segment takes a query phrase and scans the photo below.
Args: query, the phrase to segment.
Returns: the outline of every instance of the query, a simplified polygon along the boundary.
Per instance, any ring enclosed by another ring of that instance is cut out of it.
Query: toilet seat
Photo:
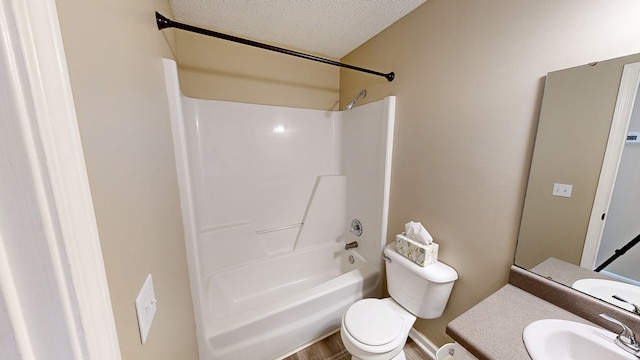
[[[406,340],[406,335],[403,330],[404,325],[401,316],[396,312],[385,302],[379,299],[364,299],[353,304],[346,312],[343,318],[343,327],[347,332],[350,338],[354,340],[353,345],[365,351],[373,353],[385,353],[391,351],[395,348],[404,344]]]

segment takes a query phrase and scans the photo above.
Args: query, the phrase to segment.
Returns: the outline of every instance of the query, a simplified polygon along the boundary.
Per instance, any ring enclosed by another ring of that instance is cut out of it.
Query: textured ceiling
[[[263,42],[278,46],[296,50],[302,50],[335,58],[341,58],[425,2],[427,0],[169,0],[176,21],[207,28],[216,31]]]

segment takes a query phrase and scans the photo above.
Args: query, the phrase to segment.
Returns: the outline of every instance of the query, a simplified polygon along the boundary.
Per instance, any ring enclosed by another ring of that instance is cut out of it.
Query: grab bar
[[[288,225],[280,227],[272,228],[261,230],[256,231],[256,234],[260,235],[263,234],[273,232],[290,229],[303,226],[303,223],[298,223],[296,224]]]

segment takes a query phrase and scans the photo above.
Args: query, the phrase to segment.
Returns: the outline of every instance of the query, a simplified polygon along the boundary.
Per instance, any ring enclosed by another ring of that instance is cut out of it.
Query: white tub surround
[[[381,292],[380,274],[382,249],[386,241],[386,234],[395,97],[342,112],[323,111],[186,98],[180,94],[175,62],[165,59],[165,73],[170,104],[189,267],[201,359],[274,359],[338,328],[342,314],[350,304],[364,297],[379,296]],[[358,238],[348,231],[351,220],[356,218],[363,222],[364,234]],[[357,249],[345,250],[343,245],[355,241],[359,244]]]
[[[379,295],[380,272],[365,262],[357,253],[343,250],[338,244],[285,255],[222,272],[209,279],[209,303],[211,311],[206,320],[206,344],[212,359],[265,359],[274,358],[324,335],[331,333],[340,326],[340,318],[349,305],[360,299]],[[348,261],[349,254],[357,259],[352,266]]]

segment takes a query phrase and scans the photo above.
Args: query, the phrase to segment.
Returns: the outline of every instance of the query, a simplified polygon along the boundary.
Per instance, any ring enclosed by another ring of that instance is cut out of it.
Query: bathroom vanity
[[[536,320],[545,319],[558,319],[598,326],[617,333],[620,328],[599,317],[598,314],[605,313],[626,324],[639,335],[640,333],[640,317],[620,308],[600,301],[588,295],[577,292],[568,287],[513,265],[510,271],[509,283],[481,302],[449,323],[446,329],[447,334],[481,360],[530,360],[522,335],[525,327]]]
[[[558,319],[599,326],[617,334],[623,328],[598,315],[605,314],[629,327],[640,337],[640,316],[631,311],[639,311],[632,303],[640,303],[640,290],[629,291],[621,286],[640,283],[638,247],[625,256],[619,248],[629,238],[632,245],[638,231],[636,200],[631,207],[615,198],[635,199],[637,179],[627,175],[624,158],[638,153],[634,143],[628,143],[628,131],[636,131],[640,120],[637,103],[640,99],[640,53],[548,73],[546,77],[534,150],[515,256],[515,265],[511,267],[508,284],[448,324],[446,333],[480,359],[532,359],[523,341],[523,332],[528,325],[540,319]],[[592,342],[578,340],[583,359],[612,359],[620,356],[596,355],[597,351],[590,352]],[[570,337],[554,337],[558,347],[567,350]],[[582,190],[562,194],[563,185]],[[634,184],[633,193],[622,187],[625,183]],[[615,197],[614,183],[617,190],[622,196]],[[576,286],[579,281],[590,286]],[[630,163],[638,163],[635,156]],[[590,334],[601,332],[591,329]]]

